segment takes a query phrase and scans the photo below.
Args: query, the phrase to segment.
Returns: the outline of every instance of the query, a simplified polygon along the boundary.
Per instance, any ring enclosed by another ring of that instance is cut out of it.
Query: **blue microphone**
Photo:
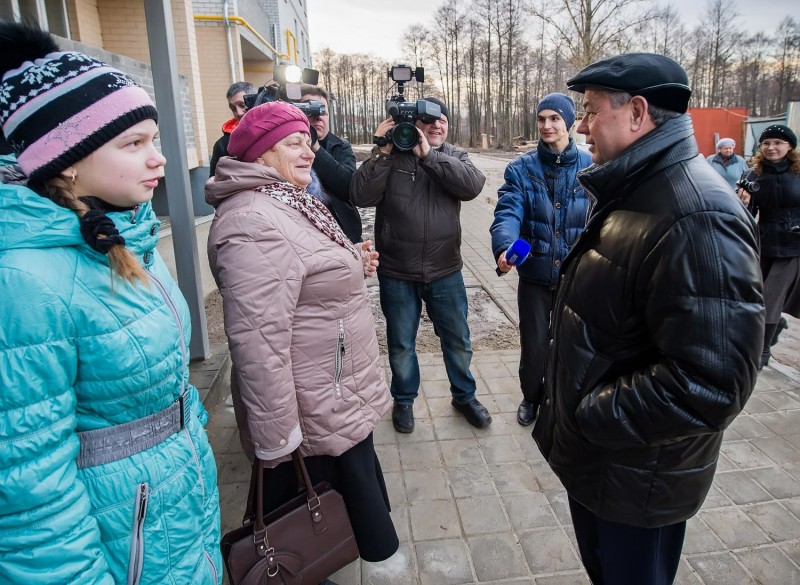
[[[531,247],[530,243],[523,239],[516,239],[505,252],[505,258],[508,263],[513,265],[518,266],[524,263],[528,257]]]

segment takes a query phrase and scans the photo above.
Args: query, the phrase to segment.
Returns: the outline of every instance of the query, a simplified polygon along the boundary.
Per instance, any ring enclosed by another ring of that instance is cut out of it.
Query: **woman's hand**
[[[367,240],[361,244],[361,253],[364,277],[368,278],[375,275],[379,263],[378,258],[379,254],[376,250],[371,250],[372,240]]]
[[[750,202],[751,196],[749,192],[742,188],[740,188],[737,193],[740,199],[745,206],[748,206]]]

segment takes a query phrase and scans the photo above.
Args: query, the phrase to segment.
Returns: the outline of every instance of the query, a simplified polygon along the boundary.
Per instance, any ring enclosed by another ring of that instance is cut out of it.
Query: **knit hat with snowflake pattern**
[[[0,23],[0,123],[4,135],[16,154],[18,164],[33,182],[41,182],[56,176],[65,169],[84,158],[127,129],[146,119],[157,120],[157,111],[148,94],[125,74],[92,57],[76,52],[62,52],[49,34],[38,29],[16,23]]]

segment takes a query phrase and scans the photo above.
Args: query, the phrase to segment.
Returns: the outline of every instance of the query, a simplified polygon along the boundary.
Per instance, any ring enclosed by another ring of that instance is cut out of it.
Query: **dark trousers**
[[[520,385],[524,399],[538,406],[542,402],[544,383],[544,371],[549,349],[549,335],[550,315],[554,298],[554,292],[549,287],[528,282],[520,279],[518,286],[518,303],[521,353],[519,368]]]
[[[672,585],[677,572],[685,533],[686,521],[658,528],[643,528],[601,519],[569,496],[569,505],[581,557],[593,585]]]
[[[440,342],[446,371],[450,384],[451,394],[456,403],[463,404],[473,399],[476,391],[476,382],[470,371],[470,365],[473,354],[468,323],[468,300],[462,275],[460,271],[427,283],[397,279],[382,275],[379,270],[378,275],[381,307],[386,320],[387,342],[390,369],[392,374],[390,391],[395,401],[401,404],[412,404],[418,395],[420,383],[420,371],[416,349],[416,340],[423,302]]]

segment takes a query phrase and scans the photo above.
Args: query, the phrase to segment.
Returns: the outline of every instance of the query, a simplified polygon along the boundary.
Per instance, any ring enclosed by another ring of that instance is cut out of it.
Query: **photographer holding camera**
[[[485,177],[471,162],[466,151],[447,143],[449,112],[447,106],[437,98],[426,98],[414,104],[402,101],[401,84],[398,80],[400,95],[386,105],[393,117],[385,120],[377,127],[372,155],[356,172],[350,187],[351,200],[360,207],[376,207],[375,238],[381,261],[378,271],[381,307],[387,322],[387,342],[392,378],[390,387],[394,402],[392,420],[396,432],[411,433],[414,429],[413,402],[418,395],[420,374],[415,345],[423,301],[440,341],[452,396],[452,405],[474,426],[482,428],[492,423],[488,410],[475,398],[476,384],[470,370],[472,351],[467,316],[467,298],[462,274],[460,210],[462,201],[475,199],[483,188]],[[416,136],[405,120],[413,116]],[[436,105],[441,113],[435,118]]]
[[[315,157],[312,168],[325,195],[321,198],[344,232],[353,243],[361,242],[362,228],[361,218],[357,209],[349,197],[349,185],[356,168],[356,160],[349,142],[330,132],[329,117],[329,93],[319,86],[303,85],[301,89],[301,102],[317,101],[324,106],[324,111],[316,115],[308,115],[311,126],[316,130],[317,140],[312,146]],[[323,195],[316,192],[316,185],[312,182],[308,189],[316,195]]]
[[[785,125],[776,124],[768,127],[760,134],[758,151],[752,160],[752,171],[738,182],[740,197],[754,215],[758,216],[761,253],[761,267],[764,284],[764,300],[766,311],[765,338],[759,369],[767,365],[771,356],[771,347],[777,343],[780,331],[788,326],[780,313],[784,312],[800,318],[800,154],[797,150],[798,141],[794,132]]]

